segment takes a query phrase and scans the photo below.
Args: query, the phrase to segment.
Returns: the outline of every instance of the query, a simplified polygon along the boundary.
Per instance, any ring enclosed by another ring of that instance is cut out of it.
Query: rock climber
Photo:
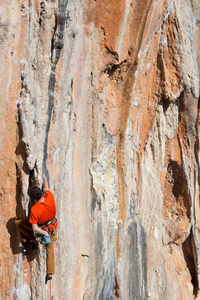
[[[32,242],[35,246],[38,239],[38,236],[42,236],[44,240],[49,239],[49,240],[46,244],[46,252],[47,256],[46,263],[47,267],[46,274],[46,281],[51,280],[55,270],[54,253],[54,243],[56,239],[55,237],[57,226],[57,219],[55,218],[56,212],[56,208],[54,198],[52,193],[48,189],[48,183],[45,175],[43,178],[44,182],[43,187],[44,185],[44,192],[39,188],[35,186],[31,189],[30,194],[31,199],[36,203],[31,207],[29,216],[29,220],[25,219],[16,219],[15,222],[18,228],[22,234],[22,240]]]

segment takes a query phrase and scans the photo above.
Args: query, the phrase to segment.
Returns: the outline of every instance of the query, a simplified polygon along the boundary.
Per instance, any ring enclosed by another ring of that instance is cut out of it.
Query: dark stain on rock
[[[102,225],[102,220],[99,218],[97,221],[95,235],[95,241],[96,249],[95,247],[96,265],[96,274],[97,282],[94,300],[113,300],[113,291],[115,284],[115,266],[114,245],[114,239],[109,243],[113,245],[113,246],[108,247],[111,249],[105,249]],[[109,251],[107,260],[105,265],[105,251]],[[111,239],[113,238],[112,236]]]
[[[101,212],[101,200],[97,193],[96,192],[94,188],[92,188],[92,204],[91,202],[92,213],[94,213],[95,208],[98,207],[98,208]]]
[[[53,35],[51,45],[51,55],[52,65],[49,83],[48,90],[48,94],[49,100],[47,112],[48,118],[46,126],[45,135],[43,163],[43,172],[46,176],[49,183],[49,174],[46,162],[48,157],[48,136],[50,128],[52,112],[53,112],[54,104],[54,92],[56,80],[56,67],[59,60],[60,59],[61,51],[64,45],[63,42],[64,28],[65,30],[66,13],[65,15],[67,4],[68,4],[68,0],[64,0],[60,1],[60,6],[58,15],[56,17],[54,34]]]
[[[128,251],[129,255],[128,262],[129,260],[129,269],[127,270],[128,274],[127,278],[129,278],[129,299],[135,300],[144,299],[148,299],[147,286],[147,239],[145,231],[140,221],[133,221],[131,225],[129,226],[128,230],[128,234],[130,238],[130,243]]]

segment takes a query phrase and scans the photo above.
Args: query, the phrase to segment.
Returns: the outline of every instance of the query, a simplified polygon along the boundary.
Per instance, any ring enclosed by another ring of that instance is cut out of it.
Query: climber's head
[[[32,188],[30,192],[30,197],[35,200],[37,201],[41,199],[43,195],[43,191],[39,188],[35,186],[35,187]]]

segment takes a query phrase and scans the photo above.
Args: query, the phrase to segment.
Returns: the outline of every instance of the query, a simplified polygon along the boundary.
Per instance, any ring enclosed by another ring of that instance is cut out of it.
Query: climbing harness
[[[38,224],[40,228],[49,232],[51,234],[49,235],[54,235],[55,230],[56,232],[57,226],[57,218],[55,218],[45,223],[40,225],[41,224]]]

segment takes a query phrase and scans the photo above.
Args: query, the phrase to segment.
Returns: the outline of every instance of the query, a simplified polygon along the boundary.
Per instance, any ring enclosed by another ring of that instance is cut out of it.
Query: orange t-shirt
[[[44,202],[42,203],[36,203],[36,204],[32,206],[31,211],[30,209],[29,222],[32,224],[43,224],[55,218],[56,212],[56,208],[54,199],[53,195],[49,190],[45,191]]]

